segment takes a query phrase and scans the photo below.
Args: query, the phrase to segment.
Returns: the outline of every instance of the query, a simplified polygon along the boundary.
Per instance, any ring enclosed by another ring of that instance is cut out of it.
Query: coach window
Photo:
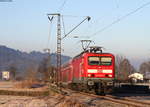
[[[100,57],[96,56],[92,56],[88,57],[88,64],[91,65],[99,65],[100,63]]]
[[[105,65],[108,66],[112,64],[112,58],[110,57],[101,57],[101,65]]]

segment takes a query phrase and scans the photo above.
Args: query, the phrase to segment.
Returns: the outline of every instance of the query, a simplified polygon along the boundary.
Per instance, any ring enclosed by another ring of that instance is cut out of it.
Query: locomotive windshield
[[[89,65],[99,65],[100,63],[100,58],[96,56],[92,56],[88,58],[88,61]]]
[[[110,57],[101,57],[101,65],[111,65],[112,61],[112,58]]]
[[[91,65],[103,65],[108,66],[112,64],[112,58],[107,56],[91,56],[89,57],[88,58],[88,64]]]

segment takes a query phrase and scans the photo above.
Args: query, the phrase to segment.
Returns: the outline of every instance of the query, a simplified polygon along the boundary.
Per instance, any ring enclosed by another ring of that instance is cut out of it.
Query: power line
[[[118,9],[119,8],[119,4],[117,0],[115,0],[116,8]]]
[[[106,18],[107,17],[109,17],[104,15],[98,18],[94,21],[92,22],[90,26],[89,25],[87,30],[85,30],[86,33],[90,33],[88,31],[89,27],[90,29],[94,27],[93,25],[96,23],[97,24],[101,21],[102,23],[102,20]],[[115,10],[111,9],[112,10],[108,13],[112,13],[117,10],[118,10],[120,6],[119,5],[118,1],[116,0],[114,0],[115,4]],[[119,18],[119,14],[116,15],[117,19]],[[87,38],[89,38],[89,36],[84,36]]]
[[[47,45],[47,49],[49,44],[52,31],[52,20],[49,25],[49,32],[48,39],[46,47]]]
[[[83,18],[88,16],[82,16],[72,15],[64,15],[62,16],[69,17],[76,17],[74,18],[78,17],[82,18],[83,17]]]
[[[114,21],[108,25],[99,30],[91,35],[89,36],[93,36],[92,37],[98,34],[99,33],[100,33],[109,28],[113,25],[121,21],[127,17],[135,13],[140,10],[146,6],[150,5],[150,2],[148,2],[144,4],[134,10],[123,16]]]
[[[62,17],[62,23],[63,27],[64,35],[66,35],[65,26],[64,19],[62,15],[61,19]]]
[[[68,0],[64,0],[64,2],[62,4],[59,8],[58,12],[61,12],[63,9],[67,1]]]
[[[64,39],[65,38],[77,28],[85,21],[87,20],[90,21],[91,17],[88,16],[77,25],[66,34],[65,33],[64,37],[61,38]]]

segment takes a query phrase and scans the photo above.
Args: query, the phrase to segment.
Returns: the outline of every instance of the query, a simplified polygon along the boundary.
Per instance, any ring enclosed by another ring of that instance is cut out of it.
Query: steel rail
[[[65,89],[65,92],[69,94],[66,95],[71,95],[71,93],[74,93],[78,94],[76,93],[83,95],[89,96],[92,97],[99,98],[109,101],[116,103],[123,104],[130,106],[137,107],[150,107],[150,103],[146,102],[139,101],[134,99],[126,98],[119,97],[110,95],[100,96],[101,95],[96,95],[88,93],[75,91],[70,89]]]

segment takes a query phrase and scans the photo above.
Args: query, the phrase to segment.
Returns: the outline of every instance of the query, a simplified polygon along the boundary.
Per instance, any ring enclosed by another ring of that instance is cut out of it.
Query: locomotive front
[[[109,80],[114,78],[114,56],[111,54],[94,54],[88,53],[86,59],[87,57],[87,61],[86,64],[87,62],[86,66],[87,65],[86,70],[87,72],[86,71],[86,76],[92,78],[98,78],[105,79],[107,78]]]
[[[62,67],[62,72],[61,70],[62,79],[61,77],[63,83],[69,85],[66,87],[74,88],[79,90],[94,91],[98,94],[106,93],[113,88],[113,82],[115,75],[115,59],[113,55],[109,53],[103,53],[101,49],[101,47],[90,47],[90,49],[86,50],[79,55],[73,58],[70,63],[68,63]]]
[[[89,51],[91,52],[87,52],[84,56],[85,64],[84,76],[85,74],[87,84],[89,88],[93,89],[93,88],[95,89],[97,93],[102,93],[104,91],[109,90],[106,88],[112,88],[113,86],[113,82],[115,75],[115,60],[114,55],[113,55],[109,53],[102,53],[102,51],[99,52],[95,51]]]

